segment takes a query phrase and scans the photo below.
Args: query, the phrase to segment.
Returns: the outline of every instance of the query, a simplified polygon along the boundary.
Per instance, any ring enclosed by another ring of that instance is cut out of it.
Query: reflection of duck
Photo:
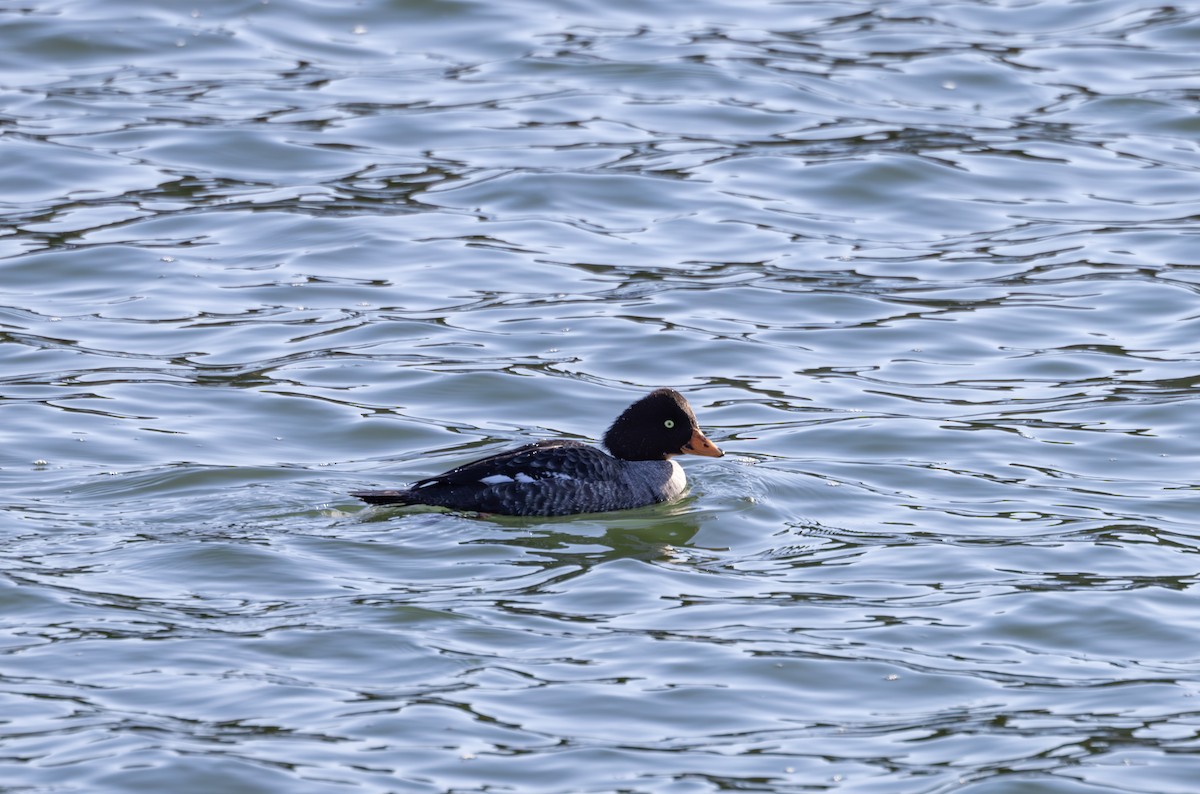
[[[373,504],[425,505],[506,515],[543,516],[598,512],[632,508],[675,499],[685,491],[686,479],[682,468],[671,457],[686,453],[720,458],[724,453],[703,435],[685,398],[674,390],[662,388],[652,392],[625,409],[604,435],[603,442],[612,455],[575,441],[542,441],[482,459],[420,481],[405,489],[355,492],[351,495]]]
[[[490,516],[491,525],[499,527],[519,527],[521,532],[499,532],[476,541],[521,549],[529,555],[528,559],[543,559],[558,572],[555,581],[561,583],[606,562],[629,559],[656,562],[702,561],[708,559],[708,552],[688,548],[702,525],[712,514],[694,505],[681,504],[577,517],[567,521],[544,518]]]

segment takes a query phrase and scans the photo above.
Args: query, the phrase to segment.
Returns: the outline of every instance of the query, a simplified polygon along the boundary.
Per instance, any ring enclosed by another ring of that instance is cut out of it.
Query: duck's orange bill
[[[690,440],[683,446],[681,451],[685,454],[689,454],[712,457],[721,457],[725,454],[716,446],[698,429],[694,431]]]

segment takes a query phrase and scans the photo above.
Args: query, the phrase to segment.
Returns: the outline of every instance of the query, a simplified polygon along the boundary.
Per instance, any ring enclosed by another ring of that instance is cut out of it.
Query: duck
[[[351,495],[371,505],[419,505],[445,508],[456,511],[515,516],[556,516],[624,510],[677,499],[686,491],[686,475],[674,457],[684,454],[720,458],[725,454],[702,433],[694,413],[684,396],[671,388],[659,388],[637,400],[616,418],[601,439],[605,450],[573,440],[542,440],[486,457],[417,481],[402,489],[354,491]]]

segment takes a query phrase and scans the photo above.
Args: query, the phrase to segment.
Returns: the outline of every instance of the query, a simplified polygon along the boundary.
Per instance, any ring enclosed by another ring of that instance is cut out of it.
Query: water
[[[1200,7],[1131,2],[587,3],[363,2],[63,3],[0,7],[0,483],[0,790],[18,792],[625,792],[1194,793],[1200,769],[1197,446]],[[628,401],[660,384],[682,389],[727,458],[686,460],[693,492],[681,503],[599,516],[530,520],[364,510],[347,491],[400,484],[517,443],[550,436],[595,440]]]

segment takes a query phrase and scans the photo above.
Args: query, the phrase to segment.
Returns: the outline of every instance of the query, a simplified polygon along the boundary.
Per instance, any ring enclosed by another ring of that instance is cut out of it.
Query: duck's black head
[[[678,454],[691,454],[719,457],[724,454],[706,438],[699,428],[695,415],[684,397],[673,389],[661,388],[650,393],[627,408],[613,423],[604,436],[603,443],[615,457],[627,460],[664,460]]]

